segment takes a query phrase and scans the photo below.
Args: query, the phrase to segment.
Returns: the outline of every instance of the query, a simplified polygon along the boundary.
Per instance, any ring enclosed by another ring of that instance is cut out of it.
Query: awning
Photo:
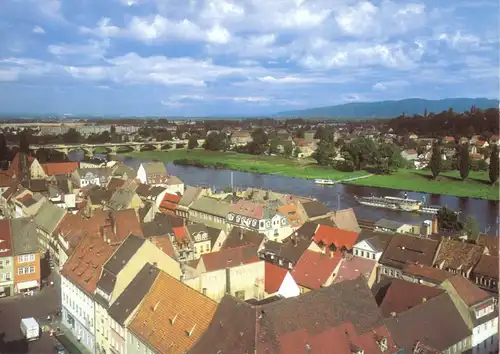
[[[32,288],[40,286],[37,280],[32,280],[30,281],[22,282],[17,284],[17,287],[19,291],[27,289],[31,289]]]

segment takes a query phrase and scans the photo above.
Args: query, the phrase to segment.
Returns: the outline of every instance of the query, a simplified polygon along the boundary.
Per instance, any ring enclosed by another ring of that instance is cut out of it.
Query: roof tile
[[[160,272],[151,289],[142,302],[129,326],[131,332],[154,349],[158,353],[180,354],[185,352],[198,340],[210,323],[215,312],[217,305],[214,301],[203,295],[164,272]]]

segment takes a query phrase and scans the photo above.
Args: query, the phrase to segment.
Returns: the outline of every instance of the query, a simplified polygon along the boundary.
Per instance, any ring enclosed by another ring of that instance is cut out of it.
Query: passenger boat
[[[334,180],[326,179],[316,179],[313,181],[317,184],[326,185],[334,185],[335,183],[335,181]]]
[[[384,197],[377,197],[373,196],[367,197],[361,197],[355,196],[356,201],[361,204],[367,206],[383,208],[393,210],[431,214],[435,215],[443,207],[439,205],[424,205],[421,201],[412,199],[405,198],[391,197],[388,196]]]

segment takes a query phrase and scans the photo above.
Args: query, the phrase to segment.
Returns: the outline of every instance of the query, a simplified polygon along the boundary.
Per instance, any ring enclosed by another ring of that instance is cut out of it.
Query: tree
[[[221,134],[220,134],[216,132],[212,132],[206,136],[204,146],[205,150],[216,151],[224,150],[223,149],[223,143],[222,139]]]
[[[116,134],[116,126],[112,125],[110,128],[110,133],[113,134],[111,135]]]
[[[276,137],[270,141],[269,148],[269,154],[277,154],[279,151],[278,147],[280,144],[280,139]]]
[[[76,129],[72,128],[70,128],[66,133],[61,136],[63,142],[66,143],[77,143],[81,141],[82,140],[82,136],[81,135]]]
[[[293,156],[298,158],[298,157],[301,152],[300,148],[298,147],[296,147],[293,151]]]
[[[439,210],[437,214],[438,224],[440,228],[440,229],[447,230],[460,231],[463,227],[459,221],[458,220],[458,214],[451,210],[446,207],[444,207]]]
[[[461,178],[464,180],[468,177],[469,173],[470,166],[469,157],[469,148],[468,144],[464,144],[460,145],[459,150],[458,165]]]
[[[314,138],[317,139],[322,140],[320,141],[333,142],[334,140],[334,130],[328,127],[319,127],[316,131]]]
[[[188,142],[188,149],[191,150],[197,147],[198,147],[198,142],[197,138],[199,138],[195,135],[191,135]]]
[[[432,149],[432,154],[430,162],[430,166],[432,173],[434,179],[438,177],[441,171],[442,164],[441,149],[438,142],[435,142]]]
[[[492,148],[490,156],[489,175],[490,180],[491,184],[493,184],[498,180],[499,176],[499,156],[498,147],[495,143]]]
[[[20,134],[20,137],[19,150],[22,153],[30,154],[29,143],[29,139],[28,134],[24,131],[23,130]]]
[[[328,166],[332,164],[333,163],[333,159],[335,156],[335,149],[332,143],[328,143],[327,141],[323,140],[321,140],[317,148],[312,155],[312,157],[316,160],[318,165],[323,166]]]
[[[293,152],[293,147],[291,143],[288,143],[284,145],[284,149],[283,154],[284,156],[288,157],[292,156]]]
[[[467,236],[467,237],[472,239],[476,239],[480,232],[480,226],[478,222],[475,218],[471,216],[467,216],[465,221],[463,224],[463,231]]]
[[[252,140],[251,142],[247,144],[247,150],[250,154],[257,155],[263,154],[267,147],[268,139],[266,132],[261,128],[257,128],[256,130],[252,132]]]
[[[8,160],[9,154],[9,150],[7,146],[6,140],[4,134],[0,134],[0,161],[3,161]]]

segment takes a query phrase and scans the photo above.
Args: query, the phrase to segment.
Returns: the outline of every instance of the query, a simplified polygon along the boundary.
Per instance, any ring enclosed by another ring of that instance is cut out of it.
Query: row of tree
[[[457,168],[460,174],[461,179],[465,180],[468,178],[472,162],[470,159],[469,148],[468,144],[462,144],[457,147]],[[441,172],[443,172],[442,146],[438,143],[434,143],[432,150],[432,154],[429,165],[434,179],[438,177]],[[499,179],[499,152],[498,147],[495,143],[491,149],[489,165],[489,178],[492,185]]]
[[[472,107],[470,111],[458,113],[451,110],[445,111],[435,114],[429,114],[409,116],[402,115],[389,121],[386,127],[388,129],[392,129],[395,134],[401,135],[405,135],[411,132],[419,135],[431,137],[453,136],[456,137],[464,136],[469,137],[473,135],[488,135],[499,134],[499,108],[494,108],[483,110]]]

